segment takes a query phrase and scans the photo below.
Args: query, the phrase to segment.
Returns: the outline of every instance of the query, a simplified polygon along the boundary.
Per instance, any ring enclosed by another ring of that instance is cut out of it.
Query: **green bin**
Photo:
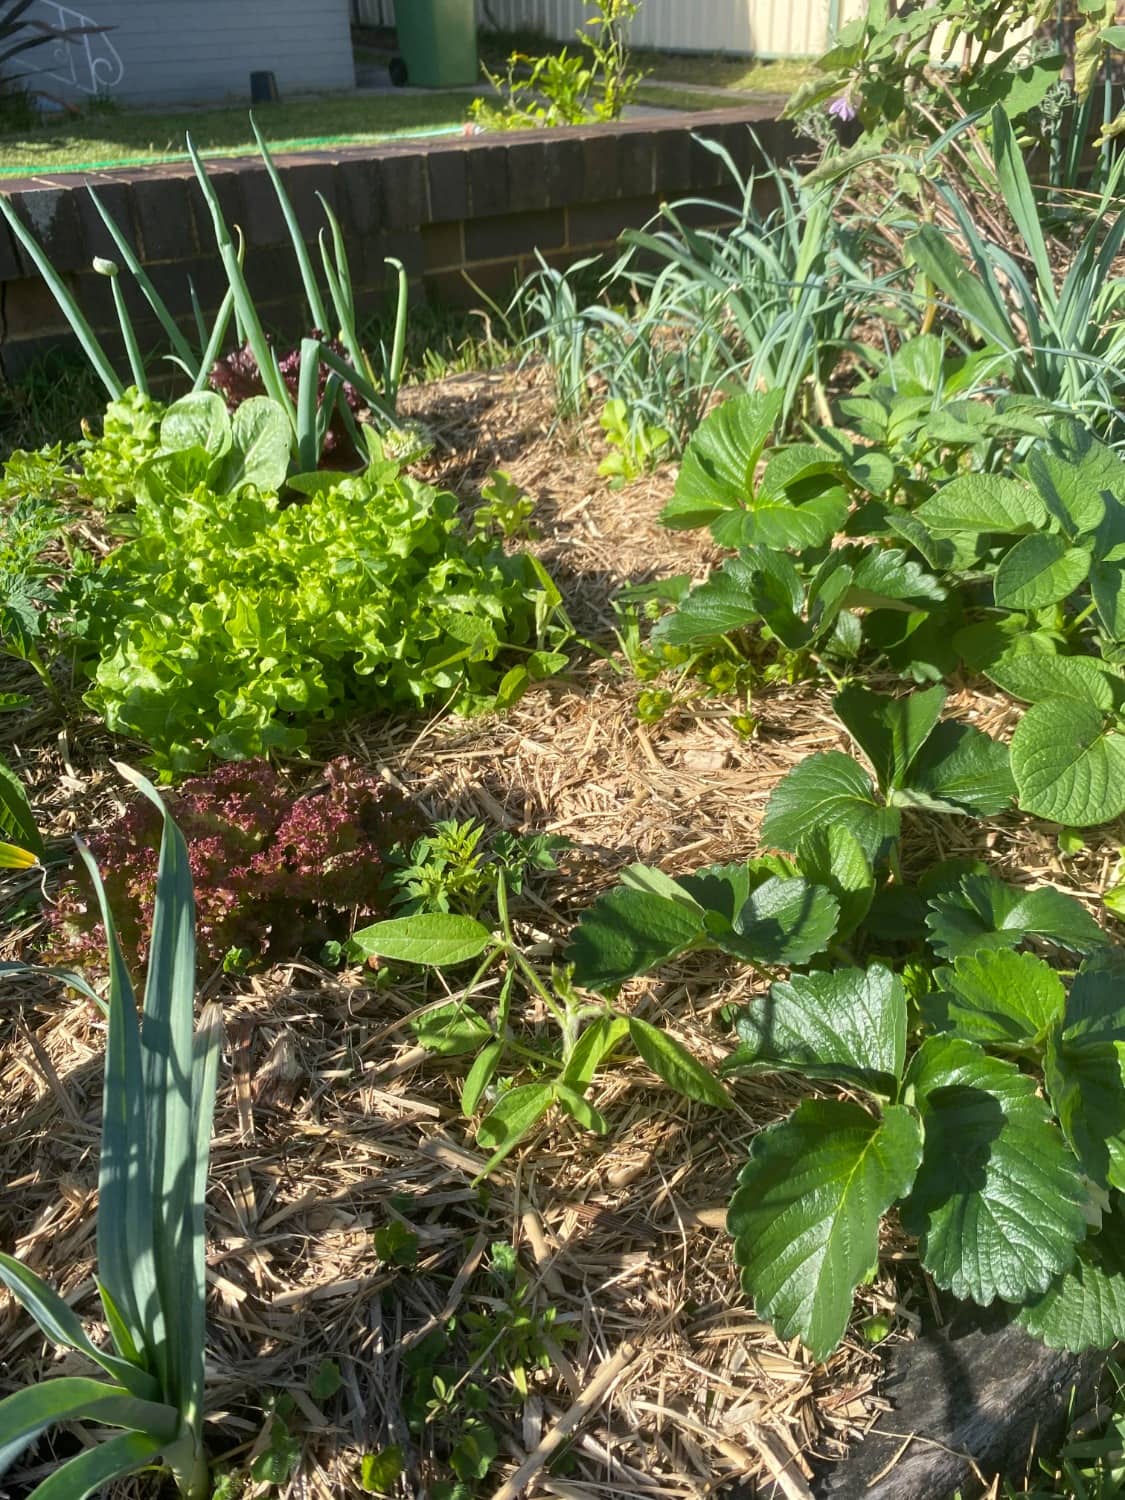
[[[401,59],[395,58],[391,73],[394,83],[424,87],[450,87],[476,84],[479,74],[476,29],[475,0],[395,0],[396,31]]]

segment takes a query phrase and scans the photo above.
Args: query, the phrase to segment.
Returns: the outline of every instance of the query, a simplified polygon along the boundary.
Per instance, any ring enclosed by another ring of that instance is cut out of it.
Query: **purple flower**
[[[857,111],[851,100],[849,93],[845,92],[831,101],[827,106],[827,114],[842,122],[850,122],[856,118]]]

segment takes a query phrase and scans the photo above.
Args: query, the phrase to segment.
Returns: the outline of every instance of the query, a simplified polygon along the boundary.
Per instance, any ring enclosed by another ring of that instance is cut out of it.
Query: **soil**
[[[615,1069],[595,1091],[611,1130],[601,1139],[553,1117],[482,1186],[473,1182],[485,1159],[458,1107],[466,1061],[424,1053],[408,1029],[411,1016],[446,993],[433,975],[376,987],[361,969],[333,973],[308,957],[243,977],[209,974],[202,989],[223,999],[227,1028],[209,1188],[208,1439],[218,1464],[246,1466],[269,1447],[278,1398],[301,1458],[278,1496],[358,1497],[361,1457],[399,1444],[408,1462],[400,1494],[421,1495],[444,1478],[455,1419],[441,1413],[412,1431],[407,1412],[434,1332],[448,1328],[461,1378],[484,1389],[498,1456],[477,1494],[497,1494],[561,1418],[573,1424],[562,1456],[522,1491],[563,1497],[763,1495],[808,1496],[817,1469],[848,1452],[889,1404],[881,1388],[888,1350],[911,1339],[930,1303],[907,1246],[890,1233],[878,1277],[860,1293],[850,1335],[824,1366],[774,1337],[742,1295],[724,1228],[724,1206],[753,1135],[793,1107],[795,1086],[772,1076],[737,1082],[736,1108],[724,1116],[671,1095],[639,1061]],[[614,650],[612,596],[621,585],[681,571],[701,577],[716,556],[706,536],[665,532],[657,518],[674,478],[667,469],[614,493],[597,473],[600,436],[554,425],[549,388],[527,371],[455,377],[406,392],[405,403],[434,430],[439,446],[423,473],[472,502],[490,468],[503,467],[536,498],[537,550],[558,580],[577,631],[586,639],[567,674],[535,690],[502,719],[354,722],[318,735],[309,762],[291,767],[296,784],[341,752],[377,768],[431,817],[479,818],[487,827],[565,834],[575,847],[522,911],[520,930],[544,961],[560,951],[573,916],[633,860],[674,872],[755,854],[765,799],[787,769],[809,751],[845,744],[823,682],[776,686],[755,697],[753,737],[736,733],[727,701],[688,697],[658,724],[637,724],[638,684]],[[95,1325],[94,1227],[103,1027],[92,1007],[47,979],[23,979],[0,988],[0,1240],[56,1286]],[[108,756],[123,754],[92,719],[59,727],[44,711],[7,747],[53,836],[99,825],[124,798]],[[1109,836],[1066,861],[1044,829],[1015,813],[981,828],[919,818],[914,837],[919,856],[987,850],[999,873],[1092,896],[1104,889],[1117,857]],[[623,999],[716,1067],[727,1050],[717,1012],[760,988],[746,971],[697,957],[630,986]],[[508,1368],[493,1370],[487,1349],[469,1369],[468,1314],[499,1320],[505,1295],[489,1267],[494,1242],[512,1244],[540,1330],[521,1395]],[[79,1371],[79,1361],[47,1349],[27,1315],[0,1299],[0,1395],[42,1375]],[[1015,722],[1008,700],[965,683],[951,696],[951,711],[1001,735]],[[378,1257],[374,1230],[401,1222],[417,1236],[417,1264],[401,1268]],[[44,1442],[1,1497],[52,1471],[52,1449]],[[29,948],[41,919],[32,912],[8,935],[4,957]],[[339,1391],[315,1396],[324,1360],[339,1366]],[[894,1330],[877,1346],[862,1331],[875,1313]],[[150,1498],[156,1485],[142,1477],[112,1493]]]

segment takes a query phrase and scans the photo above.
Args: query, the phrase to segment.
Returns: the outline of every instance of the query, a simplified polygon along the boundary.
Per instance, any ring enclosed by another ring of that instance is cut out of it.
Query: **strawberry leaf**
[[[565,955],[568,962],[574,965],[574,981],[584,988],[601,991],[610,989],[677,956],[704,934],[704,914],[699,908],[654,892],[618,887],[605,894],[583,913]]]
[[[1010,804],[1015,792],[1007,747],[972,726],[947,720],[937,725],[914,760],[902,786],[895,789],[889,799],[892,803],[939,812],[987,817],[1003,810]]]
[[[762,842],[782,849],[795,850],[803,838],[819,827],[842,825],[854,836],[869,861],[874,863],[884,845],[899,834],[899,813],[878,803],[872,781],[854,759],[835,750],[808,756],[788,773],[771,794],[762,826]]]
[[[724,949],[734,955],[765,963],[803,964],[826,948],[836,930],[839,914],[838,903],[828,890],[799,878],[784,879],[771,877],[753,891],[733,922],[733,935],[716,938]]]
[[[827,888],[837,900],[840,912],[836,935],[839,940],[849,937],[863,920],[870,908],[875,889],[871,864],[855,836],[842,824],[813,829],[801,842],[798,851],[798,861],[803,875],[814,884]]]
[[[920,1109],[926,1149],[912,1192],[902,1211],[904,1227],[919,1237],[922,1263],[940,1286],[985,1307],[998,1297],[1017,1302],[1045,1290],[1054,1276],[1070,1267],[1086,1228],[1083,1190],[1077,1164],[1036,1091],[1036,1080],[961,1038],[937,1037],[925,1041],[907,1070],[906,1087]]]
[[[1030,891],[1008,885],[987,874],[973,873],[963,878],[958,889],[941,893],[932,900],[926,921],[930,943],[938,955],[948,960],[985,948],[1017,948],[1028,935],[1042,938],[1068,950],[1086,955],[1108,945],[1107,937],[1077,900],[1048,885]]]
[[[1043,1295],[1021,1307],[1015,1319],[1025,1330],[1052,1348],[1078,1353],[1089,1348],[1107,1348],[1125,1337],[1125,1217],[1120,1198],[1116,1197],[1111,1212],[1104,1217],[1099,1232],[1090,1234],[1080,1247],[1073,1267],[1054,1279]]]
[[[854,968],[802,975],[774,983],[766,996],[740,1012],[734,1025],[740,1045],[724,1065],[724,1072],[793,1070],[811,1078],[828,1078],[862,1087],[887,1096],[895,1095],[904,1064],[907,1014],[905,994],[901,981],[887,968],[877,964],[865,972]]]
[[[940,1029],[983,1044],[1020,1049],[1041,1040],[1063,1014],[1067,996],[1058,974],[1037,956],[1002,948],[985,949],[958,957],[953,968],[937,970],[936,978],[943,987],[938,996],[926,996],[922,1002],[933,1025],[937,1021],[935,1002],[940,998],[942,1010]]]
[[[729,1209],[727,1222],[746,1292],[754,1298],[758,1314],[770,1321],[780,1339],[799,1337],[817,1360],[824,1360],[845,1334],[855,1287],[870,1276],[877,1262],[880,1218],[909,1189],[922,1154],[918,1122],[910,1110],[894,1105],[879,1119],[851,1101],[807,1100],[785,1121],[758,1133]]]
[[[938,722],[948,691],[942,686],[897,697],[877,693],[854,683],[837,694],[833,701],[834,710],[873,765],[880,788],[884,790],[901,785],[909,768]]]
[[[785,398],[780,390],[766,394],[754,393],[726,401],[707,416],[695,432],[685,452],[671,501],[660,515],[663,525],[676,529],[691,529],[707,525],[726,509],[747,504],[752,493],[756,464],[776,425]]]
[[[1065,1135],[1087,1175],[1100,1186],[1125,1187],[1125,965],[1115,949],[1084,964],[1070,987],[1064,1018],[1050,1038],[1043,1067],[1048,1096]]]

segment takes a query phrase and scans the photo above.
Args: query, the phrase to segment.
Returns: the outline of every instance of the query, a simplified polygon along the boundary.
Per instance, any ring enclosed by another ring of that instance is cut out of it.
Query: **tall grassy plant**
[[[966,206],[949,182],[939,183],[939,190],[957,222],[965,248],[963,252],[936,224],[920,224],[905,242],[913,261],[943,297],[947,311],[1005,351],[1007,376],[1015,390],[1063,405],[1106,427],[1114,427],[1125,388],[1125,278],[1111,274],[1113,264],[1125,244],[1125,211],[1117,211],[1125,156],[1114,165],[1071,257],[1068,271],[1057,285],[1036,191],[1007,118],[998,107],[991,116],[992,149],[1000,194],[1020,239],[1014,251],[983,236]]]
[[[860,231],[847,227],[837,209],[837,189],[804,186],[797,176],[773,166],[744,178],[723,145],[702,139],[699,144],[720,157],[740,192],[738,206],[697,198],[666,205],[648,228],[623,233],[624,254],[605,272],[602,296],[583,304],[575,277],[544,266],[518,291],[515,304],[536,331],[531,336],[553,370],[561,415],[580,411],[593,381],[643,419],[670,428],[678,446],[688,439],[717,390],[766,389],[783,391],[782,420],[786,423],[810,410],[828,421],[823,383],[850,338],[862,285],[865,300],[874,289],[855,263],[861,251]],[[722,227],[702,230],[688,222],[701,216]],[[758,204],[766,193],[777,201],[774,210],[763,213]]]
[[[523,327],[530,329],[524,340],[526,350],[543,355],[552,378],[556,410],[561,417],[579,416],[586,405],[590,367],[588,343],[595,311],[582,292],[599,257],[586,257],[561,270],[548,264],[537,250],[539,265],[518,288],[508,309],[502,314],[505,328],[510,331]]]
[[[291,395],[258,313],[244,270],[245,247],[238,227],[227,224],[208,172],[189,134],[186,147],[207,206],[228,289],[213,323],[208,327],[191,286],[196,341],[193,345],[161,298],[126,237],[92,188],[90,195],[124,265],[164,331],[170,348],[161,355],[184,370],[196,392],[206,388],[223,350],[232,316],[239,343],[249,344],[266,393],[284,409],[291,426],[293,459],[303,468],[315,467],[334,415],[338,412],[360,457],[366,460],[368,450],[344,396],[345,384],[358,391],[381,426],[393,428],[404,363],[409,286],[404,266],[392,256],[385,259],[397,279],[393,343],[373,358],[360,342],[353,285],[341,226],[324,197],[320,199],[330,233],[319,236],[319,252],[329,296],[323,296],[294,208],[264,139],[251,116],[255,139],[285,222],[300,274],[312,336],[301,344],[301,381],[296,399]],[[0,213],[45,281],[111,400],[120,399],[124,389],[122,380],[63,277],[55,269],[46,252],[4,196],[0,194]],[[151,391],[148,364],[140,348],[119,279],[118,262],[97,257],[94,268],[111,279],[115,307],[133,383],[146,395]],[[338,337],[348,357],[344,360],[330,345]],[[321,366],[329,372],[321,390]]]
[[[49,1340],[87,1356],[106,1378],[64,1377],[24,1388],[0,1402],[0,1473],[54,1423],[84,1421],[122,1431],[66,1460],[32,1492],[33,1500],[81,1500],[109,1482],[162,1458],[183,1496],[204,1500],[210,1489],[202,1437],[205,1261],[204,1197],[221,1036],[221,1008],[208,1005],[194,1033],[195,910],[186,843],[151,783],[122,765],[121,774],[160,809],[164,822],[142,1018],[97,867],[84,844],[78,847],[93,883],[107,935],[110,976],[97,1225],[98,1287],[113,1348],[95,1346],[66,1302],[20,1260],[0,1253],[0,1280],[34,1318]],[[101,1006],[95,991],[75,975],[67,980]],[[27,972],[25,964],[4,964],[4,972]]]
[[[701,139],[700,144],[721,159],[742,197],[731,224],[729,205],[704,199],[685,199],[661,209],[662,228],[623,233],[628,252],[613,273],[629,277],[647,304],[650,315],[687,330],[712,364],[720,352],[748,389],[783,390],[783,419],[796,415],[811,402],[822,419],[827,413],[823,382],[850,336],[857,305],[850,293],[860,247],[859,233],[837,211],[837,192],[822,186],[807,188],[797,175],[773,165],[743,178],[729,152],[719,143]],[[687,220],[701,213],[722,226],[715,229],[694,229]],[[764,215],[757,205],[764,192],[776,198],[778,206]],[[651,259],[663,265],[657,273],[644,268]]]

